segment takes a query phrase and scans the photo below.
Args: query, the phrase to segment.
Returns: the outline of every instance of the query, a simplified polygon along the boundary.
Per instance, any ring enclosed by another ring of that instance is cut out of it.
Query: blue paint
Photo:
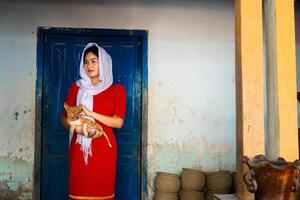
[[[141,165],[142,101],[143,89],[147,88],[147,70],[147,54],[143,51],[147,50],[147,44],[145,44],[147,35],[145,31],[106,30],[92,29],[61,29],[57,28],[51,29],[39,28],[38,56],[37,61],[38,65],[37,92],[37,101],[39,110],[35,113],[40,117],[43,109],[43,118],[35,125],[39,129],[41,122],[43,127],[39,131],[43,130],[43,134],[36,132],[36,150],[38,150],[42,141],[42,160],[41,154],[36,153],[35,165],[37,166],[41,161],[42,167],[41,185],[42,191],[42,199],[65,199],[67,194],[68,160],[68,135],[61,125],[59,120],[63,102],[65,98],[71,83],[78,79],[78,69],[80,58],[80,54],[86,44],[90,41],[95,41],[107,50],[112,57],[113,63],[114,83],[121,83],[125,86],[127,93],[127,106],[126,119],[123,128],[115,131],[118,143],[118,155],[117,176],[116,199],[128,199],[135,200],[140,199],[141,193],[140,189],[141,181]],[[35,186],[37,186],[41,171],[35,171],[36,182]],[[58,67],[53,70],[52,67]]]

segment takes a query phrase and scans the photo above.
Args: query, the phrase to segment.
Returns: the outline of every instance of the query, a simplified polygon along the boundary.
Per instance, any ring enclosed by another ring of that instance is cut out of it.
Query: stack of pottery
[[[205,175],[202,171],[193,169],[183,168],[181,179],[181,180],[182,189],[180,195],[180,200],[204,200],[205,198],[205,193],[202,192],[204,188],[206,180]]]
[[[178,194],[180,187],[180,182],[179,175],[170,173],[162,172],[157,172],[157,175],[155,181],[155,193],[154,200],[178,200]]]
[[[231,193],[232,187],[232,176],[230,172],[226,170],[222,170],[220,171],[214,172],[210,172],[206,173],[207,183],[207,191],[209,197],[209,194],[227,194]]]

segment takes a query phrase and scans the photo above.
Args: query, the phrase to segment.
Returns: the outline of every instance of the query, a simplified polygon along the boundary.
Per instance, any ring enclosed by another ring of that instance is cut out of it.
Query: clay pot
[[[182,188],[183,190],[187,190],[202,191],[205,185],[206,180],[205,175],[202,171],[193,169],[183,168],[183,170],[181,176],[181,180]]]
[[[246,156],[243,157],[242,162],[248,165],[250,170],[244,175],[244,181],[246,185],[249,192],[255,193],[255,199],[258,200],[266,199],[287,200],[291,199],[291,192],[299,191],[300,187],[299,171],[300,169],[300,161],[295,159],[294,163],[288,162],[284,159],[280,157],[276,160],[269,160],[263,155],[257,155],[251,160]]]
[[[216,192],[218,191],[223,192],[230,193],[232,186],[232,178],[230,172],[226,170],[221,170],[223,171],[211,172],[206,173],[207,183],[207,190]]]
[[[157,175],[155,181],[155,187],[156,191],[168,193],[176,193],[179,191],[180,187],[180,182],[179,175],[170,173],[162,172],[157,172]]]
[[[291,195],[289,199],[290,200],[299,200],[300,198],[299,193],[297,192],[293,193],[291,193]]]
[[[178,200],[178,196],[177,193],[173,193],[161,192],[157,191],[156,190],[155,195],[153,200]]]
[[[205,193],[197,191],[186,190],[182,190],[180,194],[180,200],[205,200]]]

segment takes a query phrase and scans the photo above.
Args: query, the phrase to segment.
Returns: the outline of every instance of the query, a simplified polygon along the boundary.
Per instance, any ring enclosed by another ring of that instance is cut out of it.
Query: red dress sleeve
[[[75,84],[77,83],[73,83],[70,88],[69,91],[69,92],[66,99],[65,99],[64,103],[68,104],[70,106],[75,106],[76,104],[76,100],[78,89],[79,89],[77,85]],[[67,116],[66,115],[66,111],[64,108],[63,115]]]
[[[123,119],[125,118],[126,106],[126,92],[124,86],[120,84],[117,84],[115,87],[115,100],[114,114],[115,115]]]

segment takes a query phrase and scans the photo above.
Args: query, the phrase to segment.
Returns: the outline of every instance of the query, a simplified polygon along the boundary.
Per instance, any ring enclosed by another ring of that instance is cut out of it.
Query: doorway
[[[143,116],[146,112],[144,104],[146,100],[145,96],[147,89],[147,31],[137,30],[82,29],[56,28],[39,28],[38,33],[37,68],[38,68],[36,90],[36,133],[35,156],[35,182],[38,182],[35,187],[39,184],[40,191],[38,191],[41,199],[49,200],[56,199],[67,199],[68,193],[68,131],[63,128],[60,122],[60,115],[63,108],[63,104],[71,84],[79,79],[79,64],[82,50],[88,42],[96,42],[106,50],[112,58],[113,64],[113,70],[114,84],[120,83],[124,85],[127,93],[127,102],[126,115],[123,128],[114,130],[118,145],[116,187],[116,200],[122,200],[126,199],[135,200],[141,199],[142,187],[142,176],[143,162],[142,141],[145,136]]]

